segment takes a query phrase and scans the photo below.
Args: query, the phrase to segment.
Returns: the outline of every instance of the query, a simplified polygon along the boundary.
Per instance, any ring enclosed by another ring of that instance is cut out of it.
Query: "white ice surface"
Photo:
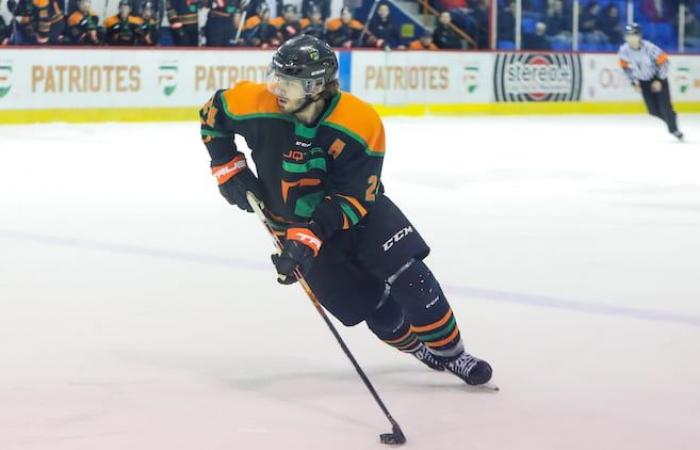
[[[171,124],[0,126],[0,450],[136,450],[381,449],[377,435],[390,429],[300,288],[277,286],[269,260],[271,244],[254,217],[231,209],[217,192],[195,122]],[[677,144],[654,119],[642,116],[430,119],[387,119],[388,150],[383,177],[388,191],[434,248],[428,261],[452,302],[469,349],[493,363],[500,394],[472,391],[450,375],[429,372],[415,361],[378,342],[363,325],[341,331],[410,439],[406,449],[447,450],[680,450],[700,447],[700,116],[683,116],[680,121],[690,141]]]

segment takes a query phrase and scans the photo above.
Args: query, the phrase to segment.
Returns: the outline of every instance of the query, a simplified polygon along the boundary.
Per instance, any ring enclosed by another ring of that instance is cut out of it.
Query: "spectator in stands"
[[[368,44],[375,47],[388,49],[395,48],[399,45],[400,39],[399,30],[393,22],[390,15],[390,8],[388,4],[383,3],[378,6],[375,16],[371,20],[368,28],[369,32]]]
[[[304,18],[311,19],[311,15],[315,10],[319,10],[323,23],[330,18],[331,0],[302,0],[302,17]]]
[[[8,0],[8,9],[13,12],[15,27],[15,31],[18,36],[14,36],[15,42],[19,41],[20,44],[31,45],[36,43],[36,38],[32,24],[31,5],[31,0]]]
[[[551,44],[559,44],[559,46],[571,46],[572,42],[572,32],[573,28],[570,14],[566,14],[564,10],[564,5],[562,0],[553,0],[548,4],[546,23],[547,35]]]
[[[432,33],[427,30],[421,35],[420,39],[415,40],[411,42],[409,46],[409,50],[438,50],[438,48],[433,42]]]
[[[2,15],[0,15],[0,46],[5,46],[9,45],[10,41],[11,34],[11,27],[7,25]],[[7,6],[11,13],[16,6],[16,3],[12,4],[9,0]],[[3,4],[0,0],[0,6]]]
[[[651,22],[670,22],[673,17],[673,11],[671,6],[669,0],[642,0],[641,11]]]
[[[691,8],[686,8],[685,17],[685,45],[693,49],[697,49],[700,48],[700,23]]]
[[[600,13],[600,7],[597,0],[593,0],[588,3],[579,16],[580,28],[584,43],[594,45],[606,44],[608,41],[607,36],[601,31],[597,27],[598,18]]]
[[[159,24],[156,17],[153,5],[150,1],[146,1],[142,6],[141,15],[143,22],[139,31],[137,45],[154,46],[158,45],[159,41]]]
[[[313,4],[309,13],[309,17],[305,18],[300,21],[302,28],[302,33],[305,34],[310,35],[322,40],[325,38],[325,22],[322,16],[320,9]]]
[[[504,4],[498,11],[497,24],[497,32],[498,40],[503,41],[514,41],[515,29],[514,0],[505,0]]]
[[[210,47],[225,47],[233,45],[236,33],[235,15],[239,10],[240,0],[210,0],[210,7],[205,28],[206,45]]]
[[[597,28],[605,34],[610,43],[621,43],[623,39],[623,32],[619,8],[614,4],[609,4],[603,11],[603,12],[599,17],[597,21]]]
[[[470,3],[472,7],[468,9],[467,14],[472,19],[475,24],[475,32],[469,34],[477,41],[477,48],[489,48],[489,5],[487,0],[475,0]]]
[[[551,45],[546,33],[547,29],[545,23],[541,22],[537,22],[535,26],[535,33],[524,33],[522,45],[522,49],[527,50],[543,50],[547,51],[551,50]]]
[[[278,36],[277,30],[270,22],[270,11],[266,3],[262,3],[258,5],[258,10],[256,15],[247,19],[244,26],[245,45],[266,48],[279,46],[280,42]]]
[[[363,4],[363,0],[343,0],[342,3],[344,8],[348,8],[353,16],[354,16],[357,11],[357,10],[361,8]]]
[[[179,46],[199,46],[199,36],[198,15],[200,7],[199,0],[166,0],[166,7],[167,15],[173,35],[174,45]]]
[[[439,21],[432,35],[432,39],[436,46],[441,49],[462,49],[462,41],[455,31],[450,26],[452,21],[450,12],[444,10],[439,17]]]
[[[276,29],[278,34],[278,38],[282,44],[283,43],[292,38],[300,34],[301,34],[302,27],[298,15],[297,7],[291,4],[287,4],[283,6],[283,13],[281,17],[277,17],[270,22]]]
[[[363,30],[363,24],[353,18],[351,10],[347,7],[342,7],[340,18],[331,19],[327,24],[326,40],[331,46],[348,48],[361,46],[360,40]]]
[[[91,9],[91,0],[79,0],[77,4],[77,8],[67,17],[66,42],[75,45],[101,45],[103,37],[103,31],[99,25],[99,18]]]
[[[111,45],[120,46],[132,46],[136,44],[143,20],[139,17],[131,14],[132,10],[129,0],[121,0],[119,3],[119,11],[117,15],[111,16],[105,20],[106,38],[106,42]]]
[[[5,46],[9,45],[10,39],[10,29],[6,24],[4,19],[0,14],[0,46]]]
[[[65,17],[59,3],[51,0],[32,0],[30,8],[33,31],[37,44],[44,45],[58,45],[62,43],[64,38],[63,33],[65,30]]]

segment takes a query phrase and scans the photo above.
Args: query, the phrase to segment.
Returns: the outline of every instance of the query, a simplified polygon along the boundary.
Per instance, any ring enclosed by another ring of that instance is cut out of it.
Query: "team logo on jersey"
[[[302,161],[305,159],[304,154],[302,151],[298,150],[289,150],[287,153],[283,154],[283,158],[291,160],[297,162]]]
[[[309,48],[309,56],[312,61],[318,61],[320,56],[318,50],[314,48]]]
[[[497,54],[494,77],[495,91],[495,97],[498,102],[538,102],[577,101],[581,99],[582,79],[581,61],[579,55],[560,54],[511,53]]]
[[[12,74],[13,70],[11,65],[5,63],[5,64],[0,63],[0,99],[8,95],[11,89],[12,85]]]
[[[171,96],[175,91],[177,87],[178,79],[178,72],[179,70],[177,65],[173,63],[164,63],[159,66],[158,82],[159,86],[163,89],[163,94],[166,96]]]
[[[464,74],[463,78],[467,93],[471,94],[475,92],[478,88],[479,84],[479,76],[480,68],[477,66],[465,66],[464,69]]]

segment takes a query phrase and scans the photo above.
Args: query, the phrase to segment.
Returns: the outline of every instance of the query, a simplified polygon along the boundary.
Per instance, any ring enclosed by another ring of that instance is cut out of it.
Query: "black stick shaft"
[[[298,268],[295,273],[299,283],[328,327],[343,351],[350,361],[363,382],[393,428],[401,431],[399,424],[395,420],[382,400],[371,382],[353,355],[334,325],[329,318],[320,302]],[[250,191],[247,194],[248,201],[258,217],[269,232],[278,250],[282,251],[282,244],[272,228],[268,224],[263,209],[262,203]]]

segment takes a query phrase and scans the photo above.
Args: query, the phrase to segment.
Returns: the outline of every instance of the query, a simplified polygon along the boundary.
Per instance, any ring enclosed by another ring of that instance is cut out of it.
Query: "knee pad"
[[[391,297],[387,297],[380,305],[370,317],[366,321],[369,328],[376,334],[382,336],[390,335],[404,327],[406,320],[403,310],[400,305],[395,302]]]
[[[430,270],[421,260],[414,260],[409,265],[405,266],[390,279],[390,292],[397,302],[406,308],[409,308],[409,304],[417,308],[422,308],[428,310],[437,305],[444,296],[439,284]]]

